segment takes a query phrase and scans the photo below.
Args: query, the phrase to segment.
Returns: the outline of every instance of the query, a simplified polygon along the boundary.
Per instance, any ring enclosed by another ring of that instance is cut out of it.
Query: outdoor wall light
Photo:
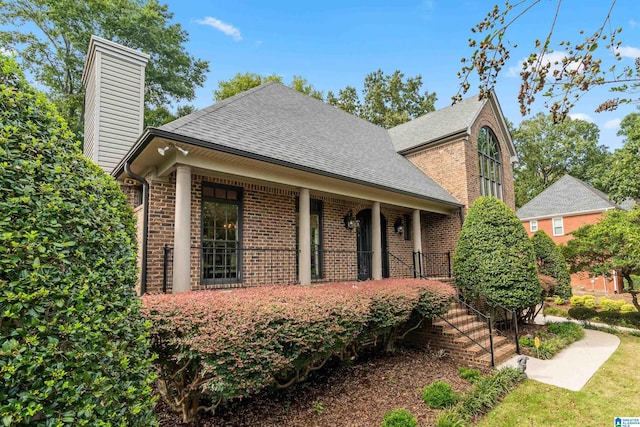
[[[172,147],[171,145],[168,145],[163,148],[159,148],[157,149],[158,153],[162,156],[166,156],[165,155]],[[188,150],[177,145],[173,145],[173,148],[174,147],[185,156],[189,155],[189,150]]]
[[[394,229],[396,233],[401,234],[403,233],[404,229],[403,225],[402,220],[403,219],[399,218],[395,221],[394,225]]]
[[[355,228],[359,228],[360,226],[360,221],[354,217],[352,212],[351,210],[345,215],[344,220],[345,228],[351,230]]]

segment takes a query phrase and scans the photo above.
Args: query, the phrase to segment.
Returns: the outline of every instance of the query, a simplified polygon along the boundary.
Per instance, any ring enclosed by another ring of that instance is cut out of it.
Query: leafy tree
[[[208,62],[194,58],[185,51],[185,44],[188,40],[188,34],[179,24],[170,22],[173,16],[166,5],[161,5],[155,0],[9,0],[0,2],[0,41],[4,47],[16,51],[23,67],[33,75],[36,81],[46,87],[49,95],[77,135],[82,131],[84,89],[80,81],[90,38],[93,34],[142,51],[151,55],[151,59],[146,68],[145,100],[146,110],[149,114],[174,102],[194,99],[196,88],[203,85],[208,71]]]
[[[551,238],[544,231],[540,230],[533,235],[531,239],[536,257],[536,261],[539,273],[553,277],[557,283],[554,293],[562,298],[567,299],[571,297],[572,291],[570,281],[570,275],[566,260],[560,249]]]
[[[524,228],[512,210],[495,197],[484,197],[476,200],[469,210],[461,231],[454,256],[453,267],[457,285],[465,295],[472,297],[482,295],[505,307],[522,311],[538,304],[542,298],[542,292],[537,273],[533,246]]]
[[[140,302],[133,290],[137,276],[135,219],[117,183],[96,165],[82,155],[79,145],[49,100],[27,84],[16,62],[0,55],[0,174],[0,331],[3,337],[0,352],[0,412],[4,426],[96,425],[141,426],[155,425],[151,385],[153,376],[148,327],[140,316]]]
[[[265,83],[272,81],[282,83],[284,79],[280,76],[275,74],[264,76],[254,73],[238,73],[232,78],[226,81],[220,81],[218,84],[218,89],[214,91],[214,97],[215,101],[220,101]],[[289,86],[298,91],[320,100],[323,100],[323,93],[317,90],[305,79],[299,76],[294,76]]]
[[[567,10],[562,10],[562,0],[556,0],[555,14],[548,17],[549,28],[540,30],[546,37],[536,39],[522,66],[520,74],[522,81],[518,97],[522,116],[529,114],[531,105],[540,93],[550,100],[544,104],[549,108],[553,121],[561,121],[584,93],[597,86],[605,86],[615,93],[634,93],[640,86],[640,62],[635,61],[634,65],[621,68],[602,64],[613,52],[617,61],[622,59],[618,37],[622,30],[611,26],[611,13],[617,1],[612,0],[604,13],[601,26],[590,32],[579,31],[577,43],[564,39],[558,41],[553,38],[558,17],[563,12],[571,15],[571,4],[566,5]],[[523,0],[518,2],[507,1],[502,5],[495,5],[487,14],[484,19],[471,29],[474,35],[469,40],[469,46],[474,49],[469,58],[462,58],[463,66],[458,76],[461,80],[461,89],[453,99],[458,102],[471,86],[469,80],[474,70],[478,76],[481,96],[485,96],[494,86],[503,68],[511,56],[511,50],[518,46],[509,42],[508,33],[516,31],[512,28],[533,12],[534,8],[542,2],[538,0]],[[623,103],[639,102],[632,96],[628,98],[614,97],[603,101],[595,111],[613,110]]]
[[[625,139],[623,147],[614,152],[613,157],[607,178],[607,184],[610,196],[615,201],[620,202],[627,198],[633,198],[640,201],[640,113],[633,113],[626,116],[621,123],[621,127],[618,134],[623,135]]]
[[[514,166],[514,180],[517,206],[523,205],[563,176],[569,174],[602,189],[611,156],[605,145],[598,145],[599,129],[595,124],[580,120],[574,120],[568,117],[558,123],[554,123],[550,115],[539,113],[532,118],[522,121],[512,135],[520,161]]]
[[[339,91],[337,97],[330,91],[327,95],[327,102],[336,107],[358,116],[370,122],[386,128],[390,128],[406,122],[435,110],[434,104],[437,98],[435,93],[420,92],[422,85],[422,77],[418,75],[414,77],[409,77],[404,80],[404,74],[397,70],[391,75],[385,74],[380,69],[369,74],[365,78],[362,93],[363,97],[362,101],[358,98],[356,89],[350,86]]]
[[[573,232],[574,238],[569,241],[565,249],[565,255],[570,266],[572,272],[587,271],[596,276],[603,275],[611,278],[611,271],[615,269],[625,282],[625,291],[631,293],[634,306],[640,311],[637,295],[640,291],[637,287],[639,283],[634,284],[633,275],[640,275],[640,206],[630,211],[613,210],[605,212],[604,217],[597,223],[584,226]]]

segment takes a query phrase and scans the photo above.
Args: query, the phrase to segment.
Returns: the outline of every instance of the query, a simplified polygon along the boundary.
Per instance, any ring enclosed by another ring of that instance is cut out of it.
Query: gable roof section
[[[526,204],[517,210],[516,214],[522,220],[568,215],[582,213],[602,211],[619,207],[615,203],[611,202],[606,194],[594,188],[588,184],[578,179],[567,174],[539,194]]]
[[[472,126],[485,105],[489,103],[498,120],[501,132],[505,135],[508,148],[513,161],[517,161],[515,147],[512,141],[500,106],[494,92],[490,91],[484,99],[480,100],[478,95],[467,98],[458,103],[426,114],[411,121],[389,129],[389,133],[395,148],[400,154],[416,148],[427,145],[458,135],[468,135]]]
[[[394,149],[387,130],[319,101],[276,82],[269,82],[164,125],[157,130],[163,133],[169,133],[178,139],[183,138],[199,141],[203,146],[213,149],[232,150],[248,157],[280,164],[321,174],[442,202],[456,206],[460,205],[456,199]]]

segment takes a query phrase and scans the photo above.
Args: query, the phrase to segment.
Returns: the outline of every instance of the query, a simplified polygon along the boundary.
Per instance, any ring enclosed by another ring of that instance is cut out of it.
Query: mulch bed
[[[390,355],[370,355],[363,357],[352,366],[338,365],[313,373],[307,381],[278,392],[264,392],[252,398],[234,402],[223,408],[218,408],[215,415],[205,414],[199,422],[189,427],[236,426],[296,426],[315,427],[332,426],[379,426],[386,412],[398,408],[405,408],[417,417],[421,426],[433,425],[440,411],[431,409],[422,401],[421,394],[424,387],[435,381],[442,380],[450,383],[455,391],[464,392],[472,388],[472,384],[458,377],[458,366],[447,358],[439,359],[434,352],[411,349],[401,349]],[[160,399],[156,409],[162,427],[184,426],[179,415],[170,412]]]

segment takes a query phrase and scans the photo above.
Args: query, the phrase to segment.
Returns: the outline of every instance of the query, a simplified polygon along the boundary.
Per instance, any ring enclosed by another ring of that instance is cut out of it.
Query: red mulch
[[[434,353],[412,349],[401,349],[390,355],[371,355],[350,366],[338,365],[313,373],[307,381],[278,392],[264,392],[252,398],[234,402],[223,408],[218,408],[215,415],[204,414],[201,420],[189,427],[296,426],[315,427],[356,426],[379,426],[385,413],[395,408],[405,408],[418,418],[420,426],[433,425],[440,411],[431,409],[421,400],[421,391],[432,382],[440,380],[449,382],[455,391],[463,392],[472,388],[472,384],[458,377],[458,365],[447,359],[437,359]],[[156,409],[162,427],[182,426],[180,415],[170,412],[160,399]]]

